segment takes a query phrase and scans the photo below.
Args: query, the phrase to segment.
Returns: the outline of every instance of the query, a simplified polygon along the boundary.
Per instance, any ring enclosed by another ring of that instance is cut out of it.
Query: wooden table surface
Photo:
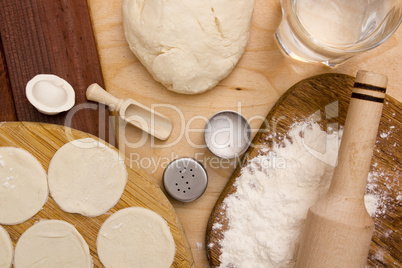
[[[30,0],[14,1],[0,0],[0,121],[21,121],[44,122],[64,125],[93,134],[109,141],[111,136],[114,141],[113,131],[109,131],[109,121],[105,120],[107,112],[103,106],[92,103],[88,104],[85,95],[85,91],[89,84],[96,82],[103,86],[103,79],[91,25],[91,21],[85,0],[71,1]],[[50,116],[39,113],[28,101],[25,95],[25,84],[36,75],[44,73],[57,75],[69,82],[75,90],[76,96],[76,109],[70,121],[66,113]]]
[[[281,17],[279,0],[257,0],[252,22],[252,31],[247,49],[234,71],[214,89],[204,94],[193,96],[185,96],[170,92],[154,81],[129,51],[122,32],[121,19],[121,0],[100,1],[96,0],[28,0],[14,1],[0,0],[0,121],[26,121],[65,124],[67,113],[56,116],[48,116],[38,113],[27,101],[25,94],[25,84],[35,75],[41,73],[52,73],[60,76],[72,84],[76,91],[76,103],[84,106],[72,118],[71,127],[96,135],[113,142],[115,133],[109,130],[113,116],[107,118],[103,107],[86,102],[84,91],[89,84],[96,82],[118,97],[135,99],[149,106],[160,104],[165,105],[159,110],[172,118],[175,126],[185,123],[180,129],[175,128],[167,148],[163,143],[149,139],[135,148],[128,148],[127,143],[138,144],[142,133],[133,129],[120,131],[117,137],[122,141],[121,134],[125,134],[125,143],[122,149],[132,164],[138,164],[160,186],[164,168],[174,157],[189,156],[203,159],[209,175],[208,189],[201,198],[191,203],[182,203],[171,200],[183,225],[192,250],[197,267],[208,267],[205,251],[205,232],[208,219],[214,205],[234,169],[234,162],[225,162],[215,158],[202,146],[202,128],[207,118],[217,111],[226,109],[239,110],[250,122],[253,129],[257,130],[275,102],[287,89],[300,80],[321,73],[336,72],[354,76],[359,69],[383,73],[389,76],[388,93],[402,103],[402,29],[398,30],[388,41],[379,47],[355,57],[333,70],[320,64],[308,64],[294,61],[282,55],[276,45],[273,36]],[[183,117],[178,116],[179,110]]]

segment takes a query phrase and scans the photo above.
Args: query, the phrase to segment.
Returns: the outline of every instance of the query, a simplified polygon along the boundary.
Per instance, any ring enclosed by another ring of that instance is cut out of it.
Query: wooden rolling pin
[[[338,164],[335,169],[331,184],[327,195],[311,207],[308,212],[305,228],[301,240],[296,267],[303,268],[326,268],[337,267],[344,268],[365,267],[371,240],[374,229],[374,224],[365,207],[364,200],[365,189],[383,106],[387,82],[387,76],[364,71],[358,71],[348,110],[338,158]]]

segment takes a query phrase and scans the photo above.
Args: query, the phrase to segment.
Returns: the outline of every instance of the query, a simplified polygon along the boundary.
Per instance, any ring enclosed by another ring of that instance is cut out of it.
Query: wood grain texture
[[[69,82],[75,90],[76,96],[76,105],[86,104],[85,90],[91,83],[96,82],[102,85],[103,81],[86,0],[28,0],[14,1],[0,0],[0,34],[9,81],[9,87],[12,93],[17,120],[23,121],[46,122],[69,126],[98,136],[101,134],[103,139],[109,140],[107,114],[105,109],[93,104],[77,109],[75,113],[64,113],[50,116],[39,113],[28,101],[25,95],[25,87],[27,82],[36,75],[41,73],[57,75]],[[6,116],[1,116],[0,121],[7,121],[11,119]],[[6,109],[12,113],[10,101]],[[71,124],[68,118],[72,117]],[[2,77],[1,83],[5,83]]]
[[[226,197],[236,192],[235,180],[240,176],[241,168],[247,165],[251,159],[260,154],[262,148],[272,148],[273,143],[279,143],[283,140],[293,123],[303,121],[308,117],[318,112],[322,119],[320,123],[324,129],[329,123],[339,123],[340,126],[344,124],[354,80],[352,77],[340,74],[324,74],[301,81],[288,90],[278,101],[269,113],[264,124],[253,141],[253,145],[243,159],[243,164],[236,169],[218,200],[211,214],[207,227],[206,244],[214,246],[207,248],[207,256],[212,267],[220,267],[219,257],[221,253],[220,241],[224,238],[224,232],[229,229],[230,223],[226,216],[224,201]],[[377,141],[371,167],[372,172],[383,172],[384,176],[379,176],[378,187],[373,191],[384,200],[384,207],[385,213],[375,217],[375,232],[372,240],[368,262],[369,267],[401,267],[401,246],[400,241],[401,234],[400,224],[402,220],[402,210],[396,198],[402,193],[399,187],[400,179],[402,154],[398,146],[402,140],[402,130],[398,127],[402,122],[401,114],[402,104],[387,95],[377,137]],[[338,110],[328,118],[327,106],[337,101]],[[221,229],[211,228],[216,223],[224,224]],[[272,134],[276,134],[276,138],[270,138]],[[389,133],[385,138],[384,133]],[[268,154],[268,150],[262,154]]]
[[[13,101],[11,88],[9,82],[9,81],[4,54],[1,43],[0,41],[0,97],[0,121],[13,121],[17,120],[16,114],[14,108],[14,103]]]
[[[138,206],[148,208],[160,214],[167,221],[173,236],[177,249],[174,263],[172,267],[193,267],[193,259],[191,251],[181,225],[172,206],[159,187],[148,179],[141,170],[132,169],[127,165],[128,175],[128,181],[123,194],[118,203],[110,210],[106,214],[96,217],[91,218],[75,214],[66,213],[60,209],[51,196],[41,211],[27,221],[17,225],[3,226],[9,233],[13,242],[14,246],[23,232],[36,222],[42,219],[57,219],[64,220],[74,225],[88,243],[95,267],[103,267],[98,258],[96,248],[96,237],[102,223],[113,213],[125,207]],[[50,124],[43,124],[22,122],[0,123],[0,146],[11,146],[25,149],[36,157],[42,164],[47,172],[50,160],[58,149],[66,143],[75,139],[91,137],[98,140],[95,136],[82,132],[61,126]]]
[[[208,118],[220,110],[234,110],[241,113],[250,123],[253,130],[253,136],[257,132],[269,111],[281,95],[294,84],[299,81],[317,74],[328,73],[342,73],[354,76],[357,70],[367,70],[386,74],[389,78],[387,93],[402,102],[402,72],[402,28],[399,28],[389,40],[375,49],[354,57],[335,69],[331,69],[321,64],[309,64],[295,61],[283,55],[279,50],[274,38],[274,33],[281,20],[280,0],[256,0],[252,21],[250,39],[244,54],[231,74],[213,89],[205,93],[191,96],[186,96],[171,92],[155,81],[130,50],[124,36],[122,21],[122,0],[111,0],[105,1],[87,0],[93,24],[106,90],[119,98],[131,98],[148,106],[157,105],[156,110],[171,118],[174,126],[172,134],[166,142],[160,142],[145,136],[143,140],[142,132],[132,128],[127,128],[119,134],[120,148],[133,163],[140,166],[158,184],[162,187],[162,178],[164,169],[168,163],[178,157],[193,157],[203,163],[207,170],[209,178],[208,186],[203,196],[192,203],[183,203],[170,199],[174,206],[183,225],[191,246],[197,267],[208,267],[205,246],[205,230],[211,212],[219,196],[235,168],[237,161],[226,161],[213,156],[204,145],[202,131]]]

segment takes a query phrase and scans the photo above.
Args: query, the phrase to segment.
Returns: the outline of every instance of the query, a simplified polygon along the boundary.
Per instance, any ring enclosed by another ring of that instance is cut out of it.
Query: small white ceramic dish
[[[61,78],[55,75],[49,74],[39,74],[34,77],[27,83],[26,88],[26,95],[30,103],[40,112],[45,114],[52,115],[60,113],[66,111],[70,109],[74,106],[75,102],[75,93],[73,88],[68,82]]]

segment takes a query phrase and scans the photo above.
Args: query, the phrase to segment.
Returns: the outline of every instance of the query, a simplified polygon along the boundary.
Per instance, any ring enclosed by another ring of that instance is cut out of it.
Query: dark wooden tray
[[[278,133],[277,137],[283,137],[288,131],[293,123],[304,119],[318,111],[322,114],[323,124],[334,123],[344,124],[350,98],[354,78],[343,74],[323,74],[301,81],[288,90],[278,101],[267,116],[265,123],[257,134],[249,150],[243,159],[243,164],[236,169],[218,200],[212,212],[207,226],[206,245],[214,245],[206,248],[209,262],[212,267],[219,267],[220,263],[219,258],[221,251],[220,241],[223,239],[224,233],[230,227],[223,202],[225,198],[236,191],[234,184],[243,166],[247,165],[248,161],[259,154],[259,148],[271,148],[273,142],[280,141],[268,138],[273,132]],[[402,153],[399,147],[402,141],[402,132],[400,127],[402,123],[402,104],[387,95],[379,128],[371,170],[383,172],[387,175],[379,177],[377,192],[381,192],[385,201],[384,214],[378,215],[375,219],[375,232],[372,240],[368,262],[369,267],[401,267],[402,253],[401,235],[402,209],[397,197],[401,192],[399,184],[402,171]],[[338,112],[326,120],[325,106],[338,101]],[[221,229],[211,228],[216,222],[223,225]],[[381,133],[390,133],[386,136],[381,137]],[[264,152],[269,155],[269,150]],[[388,188],[389,184],[394,186]]]

